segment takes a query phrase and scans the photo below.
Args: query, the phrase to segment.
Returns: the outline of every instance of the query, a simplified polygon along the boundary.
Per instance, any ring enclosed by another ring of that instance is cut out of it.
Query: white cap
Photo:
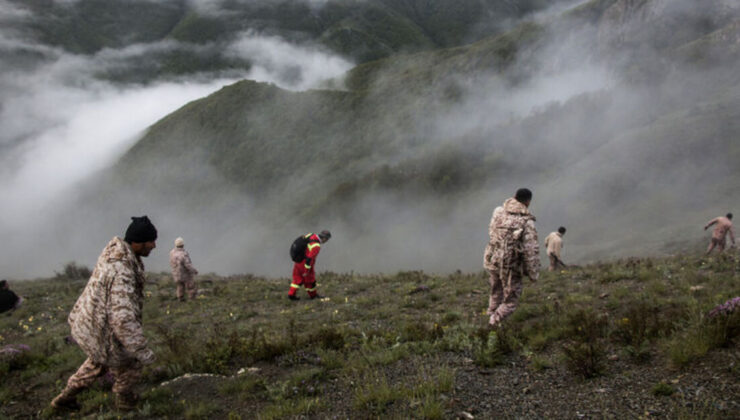
[[[184,241],[182,237],[179,237],[175,239],[174,243],[176,247],[184,247]]]

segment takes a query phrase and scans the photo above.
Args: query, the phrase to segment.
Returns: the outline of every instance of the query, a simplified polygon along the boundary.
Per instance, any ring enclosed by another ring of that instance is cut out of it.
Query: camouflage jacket
[[[183,248],[176,247],[170,251],[170,264],[172,271],[173,278],[175,282],[189,282],[193,280],[193,276],[197,274],[198,272],[192,265],[188,252]]]
[[[526,206],[513,198],[509,198],[499,207],[494,210],[489,227],[489,235],[490,239],[484,254],[484,267],[490,271],[497,270],[503,275],[512,271],[517,272],[535,281],[538,279],[540,267],[538,238],[534,223],[536,219],[528,210]]]
[[[68,318],[72,336],[87,355],[95,362],[108,366],[124,366],[138,361],[145,364],[151,363],[154,359],[154,355],[148,347],[142,329],[142,314],[144,278],[144,267],[139,257],[135,255],[129,244],[119,237],[114,237],[104,249],[98,259],[94,270],[84,290],[74,306]]]

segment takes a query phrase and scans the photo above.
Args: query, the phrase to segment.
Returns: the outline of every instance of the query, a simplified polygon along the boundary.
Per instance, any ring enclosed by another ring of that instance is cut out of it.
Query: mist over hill
[[[561,225],[568,226],[564,256],[568,262],[622,255],[661,253],[695,245],[701,238],[703,221],[737,207],[740,97],[739,55],[740,49],[740,8],[731,1],[597,1],[571,4],[536,14],[513,11],[504,19],[473,23],[456,16],[437,28],[462,22],[474,32],[458,31],[448,39],[442,29],[432,38],[422,22],[433,22],[435,14],[411,1],[357,2],[410,18],[412,10],[427,12],[413,22],[428,37],[421,42],[405,40],[377,57],[386,58],[361,63],[344,74],[330,71],[318,90],[290,91],[284,77],[277,85],[244,80],[190,103],[151,126],[142,137],[121,145],[129,151],[111,168],[101,165],[96,173],[40,211],[64,215],[47,223],[34,223],[33,237],[22,237],[17,248],[6,252],[1,266],[11,272],[34,259],[25,257],[28,249],[54,256],[39,267],[57,267],[69,259],[91,264],[107,238],[124,230],[130,215],[148,214],[160,229],[160,247],[147,264],[150,269],[165,269],[165,251],[176,236],[183,236],[200,271],[287,274],[287,246],[300,232],[329,228],[335,235],[322,256],[321,269],[370,272],[420,268],[428,271],[479,270],[491,211],[521,185],[534,190],[533,207],[541,237]],[[198,16],[219,16],[250,9],[241,2],[195,2]],[[292,28],[265,32],[276,39],[306,39]],[[320,15],[331,2],[307,2],[300,6]],[[314,40],[339,53],[323,32]],[[268,73],[291,72],[279,62]],[[373,20],[371,13],[341,22]],[[481,2],[464,9],[469,12],[492,2]],[[223,41],[217,33],[203,45]],[[175,42],[201,42],[173,35]],[[348,55],[359,63],[369,57]]]

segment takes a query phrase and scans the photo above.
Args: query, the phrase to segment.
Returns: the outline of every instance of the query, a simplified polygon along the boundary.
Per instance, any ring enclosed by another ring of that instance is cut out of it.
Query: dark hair
[[[565,234],[566,230],[566,228],[562,226],[558,228],[558,232],[562,234]]]
[[[322,230],[318,235],[321,239],[325,241],[331,238],[332,235],[331,235],[330,231],[326,230]]]
[[[0,280],[0,289],[7,287],[7,280]]]
[[[726,217],[729,219],[732,219],[733,218],[733,214],[731,213],[727,213]]]
[[[514,198],[518,201],[522,203],[529,202],[532,198],[532,193],[529,189],[525,188],[521,188],[517,190]]]

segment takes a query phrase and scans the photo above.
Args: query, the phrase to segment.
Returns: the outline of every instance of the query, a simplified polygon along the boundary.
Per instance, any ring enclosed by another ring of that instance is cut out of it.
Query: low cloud
[[[170,41],[132,45],[119,49],[104,49],[93,55],[75,55],[60,49],[39,44],[19,33],[4,31],[0,43],[0,152],[0,193],[4,198],[0,214],[0,232],[6,243],[14,243],[14,249],[0,248],[0,271],[4,276],[49,274],[63,262],[62,255],[69,255],[69,250],[54,251],[41,263],[31,262],[30,256],[37,245],[29,238],[43,238],[45,233],[35,231],[55,222],[56,212],[66,195],[75,194],[79,183],[111,165],[137,141],[148,126],[187,103],[243,78],[252,78],[299,90],[311,88],[324,79],[338,76],[352,65],[317,48],[292,45],[278,38],[246,34],[227,47],[220,44],[193,45]],[[212,72],[146,80],[141,83],[117,83],[100,77],[115,70],[129,67],[134,71],[151,56],[177,50],[198,54],[219,50],[222,55],[253,62],[251,71]],[[19,11],[13,16],[27,18],[26,12]],[[7,2],[1,2],[0,10],[9,10]]]
[[[308,46],[292,44],[278,37],[270,36],[263,36],[253,32],[245,32],[225,50],[228,56],[249,60],[253,64],[246,78],[258,81],[272,83],[290,90],[304,90],[316,86],[322,81],[339,76],[353,67],[352,63],[334,54],[328,52],[316,46]]]

